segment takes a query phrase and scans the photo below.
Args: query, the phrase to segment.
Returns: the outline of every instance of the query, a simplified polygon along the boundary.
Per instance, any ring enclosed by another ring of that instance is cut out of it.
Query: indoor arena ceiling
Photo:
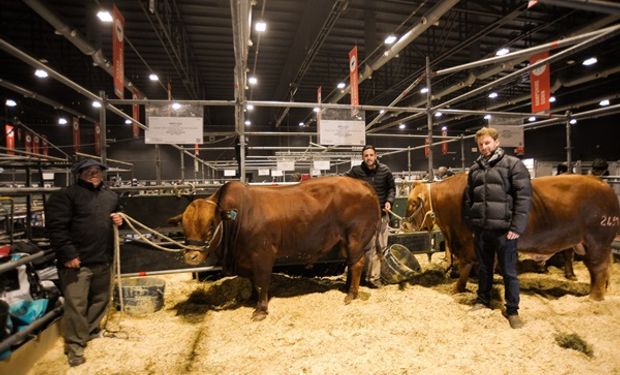
[[[497,0],[425,1],[383,0],[255,0],[251,7],[251,21],[264,20],[268,29],[259,35],[252,25],[247,63],[248,75],[257,76],[258,84],[246,90],[247,100],[315,102],[317,87],[321,86],[323,102],[349,103],[349,97],[335,87],[340,82],[348,83],[348,53],[354,45],[358,47],[361,68],[374,63],[375,71],[360,83],[360,104],[389,105],[424,71],[425,56],[429,56],[433,71],[493,56],[502,47],[514,51],[619,23],[620,9],[616,1],[540,1],[528,10],[528,1]],[[125,19],[125,77],[149,99],[168,99],[168,86],[173,99],[234,100],[235,56],[231,4],[238,0],[134,0],[115,2]],[[3,1],[0,9],[1,39],[94,93],[104,90],[108,97],[114,97],[111,76],[101,68],[103,59],[111,60],[112,24],[100,22],[96,15],[100,8],[112,8],[109,1],[76,0],[24,1]],[[598,98],[611,97],[616,104],[620,82],[620,40],[617,33],[605,41],[552,64],[553,111],[563,113],[568,109],[579,111],[598,107]],[[4,119],[16,116],[25,124],[54,129],[58,115],[71,111],[83,115],[87,122],[99,117],[90,100],[52,79],[40,80],[33,75],[34,69],[3,49],[0,53],[0,98],[17,98],[18,106],[4,111]],[[486,92],[455,104],[452,108],[529,112],[529,76],[525,75],[495,89],[499,97],[489,98]],[[312,109],[256,108],[249,116],[253,130],[298,131],[300,121],[305,124],[304,131],[314,131]],[[469,89],[451,90],[466,79],[470,90],[527,65],[527,59],[523,59],[494,77],[487,73],[494,65],[434,78],[432,85],[434,93],[448,92],[433,100],[435,104],[462,94]],[[399,51],[384,58],[385,52],[392,48],[383,41],[390,34],[400,37],[416,26],[421,29],[430,13],[442,9],[440,18]],[[233,130],[235,118],[232,107],[209,107],[205,113],[205,131]],[[403,119],[406,113],[376,123],[387,132],[403,132],[394,125],[405,122],[405,132],[424,134],[426,118]],[[447,125],[452,135],[483,123],[479,117],[456,118],[446,115],[438,123]],[[420,93],[423,83],[413,88],[397,102],[398,106],[425,106],[425,96]],[[50,99],[64,108],[54,108],[32,98],[35,94]],[[594,55],[599,63],[585,67],[581,61]],[[156,73],[161,80],[154,82],[149,80],[149,73]],[[110,115],[107,121],[121,123],[121,118]],[[368,123],[378,112],[367,112]]]

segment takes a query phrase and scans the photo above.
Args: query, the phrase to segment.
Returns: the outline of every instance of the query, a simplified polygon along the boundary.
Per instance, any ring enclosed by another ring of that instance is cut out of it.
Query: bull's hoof
[[[591,293],[589,296],[590,299],[594,301],[603,301],[604,299],[604,295],[599,293]]]
[[[572,274],[573,275],[565,275],[565,278],[572,281],[577,281],[577,279],[576,275]]]
[[[462,293],[467,292],[466,285],[460,285],[457,283],[454,288],[454,293]]]
[[[345,305],[346,305],[350,304],[353,300],[357,298],[357,296],[358,295],[349,293],[350,294],[347,294],[344,300]]]
[[[264,320],[267,316],[268,315],[267,311],[259,310],[255,310],[252,315],[252,320],[255,321],[260,321]]]

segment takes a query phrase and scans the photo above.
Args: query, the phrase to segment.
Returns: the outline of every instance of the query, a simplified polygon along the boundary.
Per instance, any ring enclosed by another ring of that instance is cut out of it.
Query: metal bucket
[[[381,278],[384,283],[389,284],[393,284],[402,282],[412,278],[415,274],[420,272],[421,268],[419,263],[412,253],[405,246],[398,244],[393,244],[384,251],[384,260],[381,267]]]
[[[144,277],[140,278],[124,279],[121,284],[122,288],[124,311],[132,314],[141,315],[158,311],[163,307],[164,297],[165,281],[157,278]],[[120,302],[118,296],[118,284],[114,289],[114,299],[116,307],[120,309]]]

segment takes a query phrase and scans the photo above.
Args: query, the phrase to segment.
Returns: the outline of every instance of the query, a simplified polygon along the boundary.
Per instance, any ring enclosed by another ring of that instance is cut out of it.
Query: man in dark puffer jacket
[[[365,145],[362,150],[362,154],[363,162],[359,165],[353,167],[344,175],[366,181],[373,187],[377,194],[382,211],[382,215],[379,233],[372,238],[365,252],[366,261],[365,266],[365,281],[369,288],[380,288],[382,285],[380,278],[381,274],[381,259],[378,253],[384,251],[387,247],[389,231],[389,217],[386,210],[390,211],[395,199],[395,181],[391,171],[385,164],[379,163],[375,147],[371,145]]]
[[[531,202],[531,186],[529,172],[518,158],[508,155],[499,147],[498,132],[492,128],[482,128],[476,134],[476,142],[481,154],[470,169],[468,176],[468,183],[465,193],[465,218],[474,231],[476,256],[479,263],[479,278],[476,304],[471,310],[477,310],[490,307],[494,257],[496,253],[502,267],[505,290],[506,315],[512,328],[519,328],[524,325],[518,315],[519,295],[519,283],[516,270],[517,256],[517,240],[526,228]]]

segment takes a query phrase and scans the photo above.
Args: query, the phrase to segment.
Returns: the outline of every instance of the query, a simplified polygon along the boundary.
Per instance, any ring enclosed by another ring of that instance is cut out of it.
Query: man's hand
[[[390,202],[386,202],[384,206],[384,210],[387,212],[389,212],[391,210],[391,206]]]
[[[64,263],[64,267],[69,268],[79,268],[80,266],[80,259],[78,258],[74,258]]]
[[[121,214],[115,213],[110,214],[110,215],[114,225],[118,226],[122,225],[123,221]]]
[[[512,240],[518,239],[521,236],[517,233],[512,231],[509,231],[507,234],[507,239]]]

